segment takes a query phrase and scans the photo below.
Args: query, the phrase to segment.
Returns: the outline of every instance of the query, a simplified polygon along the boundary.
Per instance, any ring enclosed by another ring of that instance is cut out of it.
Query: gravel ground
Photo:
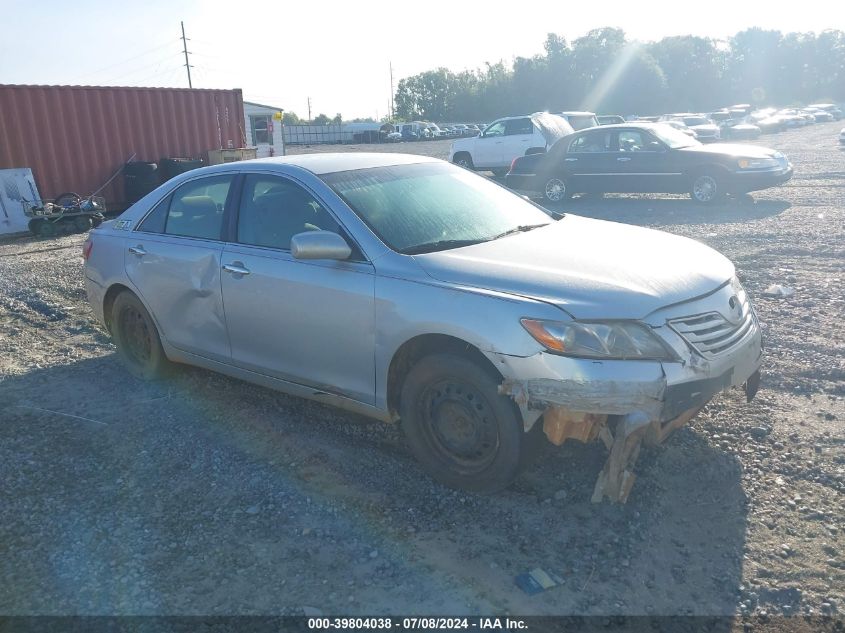
[[[765,325],[767,351],[762,389],[750,405],[736,391],[719,396],[686,428],[640,457],[637,482],[626,506],[590,503],[589,497],[605,451],[596,445],[547,446],[534,466],[508,492],[490,496],[471,496],[442,488],[420,473],[396,428],[197,369],[183,368],[166,384],[143,384],[122,370],[108,336],[94,321],[84,297],[79,235],[44,241],[24,237],[0,245],[0,614],[302,614],[438,613],[750,615],[841,614],[845,609],[845,542],[842,523],[845,482],[845,355],[843,269],[845,258],[845,155],[836,143],[837,123],[768,136],[760,142],[787,152],[797,171],[790,184],[710,209],[676,196],[618,196],[568,202],[565,211],[651,226],[704,241],[733,259]],[[539,566],[561,575],[563,585],[530,597],[514,586],[514,575]],[[433,142],[369,147],[349,146],[320,149],[411,151],[445,157],[449,143]],[[789,299],[766,298],[763,290],[774,282],[796,289]]]

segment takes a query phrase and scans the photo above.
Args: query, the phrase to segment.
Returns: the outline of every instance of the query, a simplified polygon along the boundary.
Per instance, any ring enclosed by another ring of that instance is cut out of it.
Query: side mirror
[[[352,252],[350,247],[342,237],[336,233],[328,231],[308,231],[294,235],[291,239],[291,252],[294,258],[306,260],[322,259],[339,260],[346,260],[350,257]]]

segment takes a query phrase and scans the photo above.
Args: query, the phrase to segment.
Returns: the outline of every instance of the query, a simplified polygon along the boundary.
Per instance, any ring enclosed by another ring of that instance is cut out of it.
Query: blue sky
[[[325,1],[313,4],[258,0],[244,2],[201,0],[78,1],[0,0],[0,9],[11,27],[0,41],[0,83],[187,86],[180,36],[180,20],[185,20],[195,88],[242,88],[245,99],[279,106],[305,117],[310,95],[313,115],[342,113],[345,118],[384,115],[390,96],[389,63],[393,62],[394,80],[440,65],[456,70],[481,67],[484,63],[539,53],[548,31],[558,33],[572,40],[599,26],[622,27],[632,39],[655,40],[668,35],[691,34],[723,38],[750,26],[805,32],[845,26],[845,11],[823,3],[810,10],[794,10],[796,5],[763,1],[710,0],[700,3],[603,0],[599,3],[556,0],[512,3],[430,1],[423,3]]]

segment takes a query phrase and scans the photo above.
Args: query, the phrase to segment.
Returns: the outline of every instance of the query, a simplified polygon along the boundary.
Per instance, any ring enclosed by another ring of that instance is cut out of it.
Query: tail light
[[[93,249],[93,240],[89,237],[83,245],[82,252],[83,258],[86,262],[90,257],[91,253]]]
[[[514,158],[510,166],[509,172],[513,172],[513,171],[518,159],[518,157],[516,158]]]

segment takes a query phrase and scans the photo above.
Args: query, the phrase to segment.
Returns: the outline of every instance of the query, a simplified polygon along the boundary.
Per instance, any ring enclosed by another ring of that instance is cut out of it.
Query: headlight
[[[775,168],[779,166],[779,161],[775,158],[750,159],[746,158],[743,158],[738,160],[738,165],[740,169],[762,169]]]
[[[675,356],[669,347],[643,324],[627,321],[586,323],[573,321],[569,322],[546,321],[524,318],[520,320],[524,328],[540,343],[550,351],[559,354],[570,356],[601,359],[623,359],[675,360]]]

